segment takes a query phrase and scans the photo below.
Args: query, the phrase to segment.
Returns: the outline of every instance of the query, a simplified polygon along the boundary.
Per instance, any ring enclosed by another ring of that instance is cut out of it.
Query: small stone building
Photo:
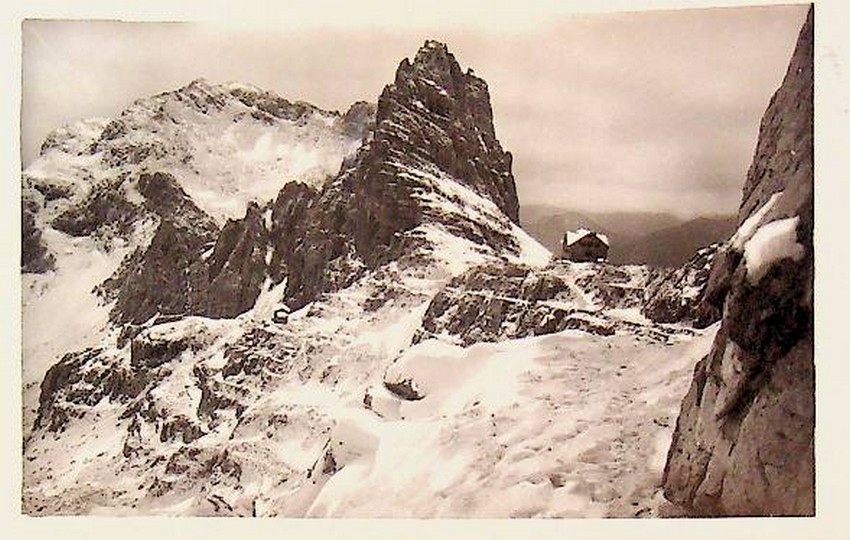
[[[609,247],[609,242],[606,235],[582,228],[575,231],[568,231],[564,236],[562,244],[562,258],[577,262],[587,262],[602,261],[606,259]]]

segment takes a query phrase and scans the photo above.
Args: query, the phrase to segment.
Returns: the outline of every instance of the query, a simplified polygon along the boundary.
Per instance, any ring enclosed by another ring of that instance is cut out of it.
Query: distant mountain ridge
[[[604,213],[582,212],[546,205],[524,205],[521,210],[522,225],[527,232],[554,253],[560,253],[563,234],[567,231],[583,227],[604,233],[609,236],[611,243],[608,259],[615,264],[646,264],[657,267],[678,267],[686,263],[699,249],[727,239],[736,228],[736,216],[730,215],[701,216],[691,220],[684,220],[668,213],[634,212],[608,212]]]
[[[735,216],[699,217],[681,224],[650,233],[620,247],[617,254],[620,259],[611,262],[625,262],[660,266],[675,267],[679,266],[692,257],[696,250],[727,239],[735,230]]]

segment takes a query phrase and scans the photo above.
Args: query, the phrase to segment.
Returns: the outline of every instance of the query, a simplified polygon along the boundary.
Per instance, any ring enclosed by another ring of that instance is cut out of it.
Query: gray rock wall
[[[813,13],[811,8],[783,82],[771,101],[762,121],[756,153],[745,183],[738,222],[756,224],[758,229],[771,222],[794,218],[798,257],[781,257],[767,265],[765,274],[757,271],[754,246],[747,241],[753,234],[740,234],[729,243],[713,264],[707,297],[723,310],[722,324],[710,353],[697,364],[691,388],[684,399],[669,452],[663,480],[665,497],[696,515],[814,515],[814,449],[813,252]],[[762,208],[776,195],[768,208]]]

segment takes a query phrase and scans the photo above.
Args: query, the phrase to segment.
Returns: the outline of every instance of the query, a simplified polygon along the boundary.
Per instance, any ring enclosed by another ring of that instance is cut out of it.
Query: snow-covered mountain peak
[[[114,118],[82,121],[53,132],[44,143],[41,154],[24,172],[25,186],[39,187],[47,184],[69,186],[73,193],[84,195],[97,183],[124,175],[132,183],[142,171],[165,172],[173,175],[200,207],[220,223],[226,219],[241,217],[250,201],[266,202],[272,200],[285,183],[294,180],[318,186],[337,173],[344,158],[357,149],[371,119],[367,107],[359,106],[360,114],[347,115],[323,110],[305,102],[291,102],[271,92],[243,84],[214,84],[198,78],[180,89],[137,100]]]

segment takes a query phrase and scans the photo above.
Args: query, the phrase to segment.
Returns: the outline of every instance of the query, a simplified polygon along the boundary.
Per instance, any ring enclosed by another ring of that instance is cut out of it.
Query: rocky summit
[[[352,276],[360,265],[374,268],[419,245],[422,238],[409,233],[430,222],[481,246],[517,253],[519,248],[508,233],[518,221],[518,202],[509,153],[503,151],[495,136],[487,84],[469,72],[464,73],[445,45],[428,40],[411,61],[404,59],[398,67],[394,83],[386,86],[378,101],[374,125],[356,156],[344,164],[339,176],[319,193],[305,214],[289,218],[308,224],[294,250],[283,251],[276,259],[286,261],[288,278],[287,295],[291,307],[299,307],[315,298],[316,294],[344,284],[335,275],[342,266]],[[497,208],[480,218],[459,215],[469,206],[460,201],[468,197],[482,197]],[[279,221],[274,226],[291,227],[290,223]]]
[[[773,96],[762,121],[755,156],[744,185],[738,229],[712,266],[705,300],[723,310],[722,324],[709,354],[696,365],[692,385],[683,402],[664,474],[665,496],[698,515],[814,515],[813,208],[813,14],[811,9],[781,86]]]

